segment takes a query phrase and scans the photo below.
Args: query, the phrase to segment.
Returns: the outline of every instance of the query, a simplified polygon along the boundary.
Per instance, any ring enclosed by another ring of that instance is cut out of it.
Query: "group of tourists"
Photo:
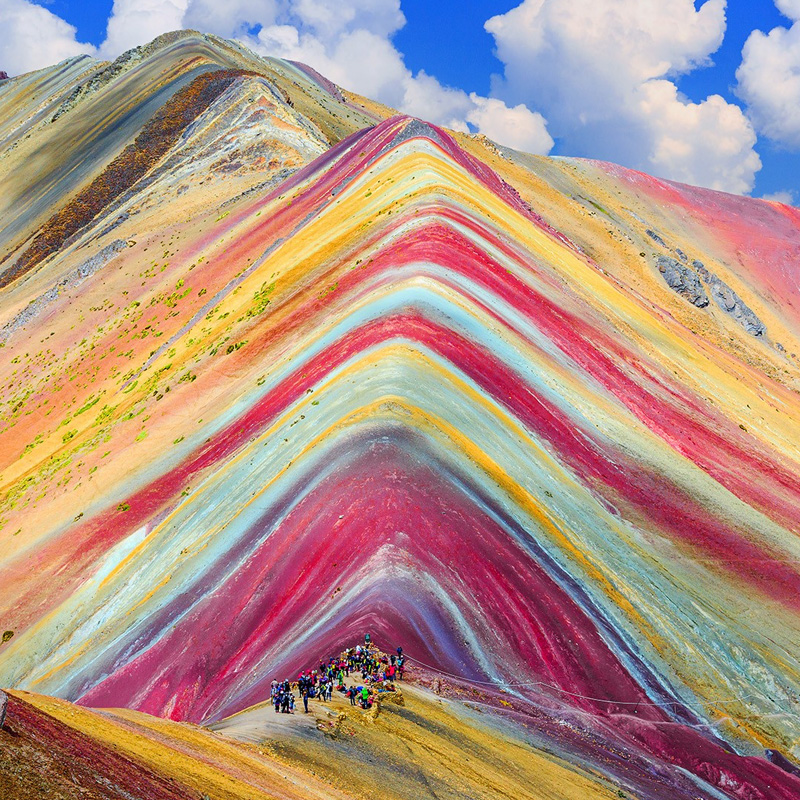
[[[277,714],[278,713],[294,713],[295,703],[295,698],[290,681],[279,682],[273,679],[271,689],[271,700]]]
[[[377,693],[394,690],[394,681],[403,679],[405,668],[405,658],[402,647],[396,648],[396,654],[388,655],[382,653],[372,644],[370,634],[366,634],[364,644],[346,650],[337,657],[333,656],[319,663],[319,668],[300,673],[296,682],[273,680],[271,690],[271,701],[277,713],[294,713],[295,703],[295,687],[307,714],[309,699],[315,698],[323,702],[331,702],[334,690],[341,693],[350,700],[351,705],[367,709],[372,708]]]

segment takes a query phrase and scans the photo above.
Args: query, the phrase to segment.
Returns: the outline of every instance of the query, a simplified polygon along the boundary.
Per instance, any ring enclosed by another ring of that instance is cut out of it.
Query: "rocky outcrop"
[[[694,260],[691,265],[685,264],[669,256],[659,255],[656,260],[659,271],[668,286],[698,308],[706,308],[709,304],[709,293],[719,308],[729,316],[749,334],[760,337],[766,335],[766,326],[733,289],[724,281],[705,267],[702,261]]]
[[[715,274],[709,271],[701,261],[695,260],[693,266],[699,275],[707,285],[712,297],[721,310],[727,314],[748,333],[754,336],[764,336],[767,328],[759,318],[730,286]]]
[[[699,308],[703,308],[709,305],[709,298],[696,271],[672,257],[662,255],[657,258],[658,269],[668,286],[691,303]]]

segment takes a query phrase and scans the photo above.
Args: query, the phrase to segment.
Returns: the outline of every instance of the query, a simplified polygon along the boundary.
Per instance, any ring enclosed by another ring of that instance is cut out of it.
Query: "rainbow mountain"
[[[11,690],[10,728],[61,763],[76,759],[126,796],[229,797],[483,797],[800,798],[800,370],[800,210],[673,183],[604,162],[531,156],[407,117],[339,88],[305,65],[258,57],[236,43],[183,30],[125,54],[112,64],[83,57],[0,83],[0,630],[0,685]],[[269,757],[221,740],[230,719],[242,719],[269,696],[270,683],[360,639],[367,630],[385,651],[403,645],[417,679],[405,706],[378,717],[383,733],[285,735]],[[320,767],[344,751],[373,765],[357,777],[348,766]],[[218,778],[212,792],[186,777],[213,759]],[[22,798],[24,785],[0,755],[0,772]],[[130,763],[154,776],[134,789]],[[466,763],[480,754],[491,785]],[[278,770],[292,770],[292,796]]]

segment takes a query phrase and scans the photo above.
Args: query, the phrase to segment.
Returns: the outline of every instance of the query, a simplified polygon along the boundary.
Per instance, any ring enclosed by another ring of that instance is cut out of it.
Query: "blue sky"
[[[259,12],[260,0],[229,0],[210,12],[208,0],[116,0],[67,0],[39,0],[51,16],[76,28],[53,42],[51,61],[87,44],[106,57],[170,27],[198,27],[224,35],[239,35],[256,50],[305,59],[343,85],[439,123],[480,131],[511,146],[553,154],[607,158],[663,176],[756,195],[791,193],[793,202],[800,202],[800,122],[784,111],[787,95],[774,92],[781,80],[775,66],[785,54],[787,88],[800,71],[788,39],[796,34],[800,51],[800,30],[781,10],[800,20],[800,0],[711,0],[706,4],[689,0],[649,0],[660,20],[641,19],[623,32],[609,26],[610,51],[598,44],[594,62],[582,51],[593,30],[580,30],[570,12],[582,4],[594,18],[588,25],[601,30],[611,14],[647,4],[648,0],[543,0],[544,11],[534,18],[518,9],[523,0],[336,0],[278,0],[260,5],[274,10]],[[746,86],[737,78],[746,42],[755,29],[765,32],[784,29],[784,43],[764,40],[765,54],[753,56]],[[327,11],[351,8],[352,19],[331,33],[303,4]],[[621,49],[619,69],[625,93],[596,77]],[[17,25],[22,25],[35,0],[1,0],[19,10]],[[360,47],[385,56],[361,63],[351,55]],[[649,60],[649,50],[659,52],[669,67],[660,71]],[[525,53],[526,43],[541,30],[546,39]],[[0,70],[15,58],[13,50],[5,56],[0,42]],[[574,76],[583,70],[592,77],[584,88]],[[630,43],[639,37],[654,44],[642,48]],[[724,104],[705,103],[711,94],[723,97]],[[31,69],[30,54],[16,59]],[[117,18],[116,28],[107,26],[113,12]],[[672,40],[688,39],[673,48]]]

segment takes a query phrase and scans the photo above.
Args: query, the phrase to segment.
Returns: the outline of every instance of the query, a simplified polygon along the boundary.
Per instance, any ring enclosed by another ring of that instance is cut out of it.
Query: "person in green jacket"
[[[366,709],[368,706],[369,694],[369,690],[365,685],[362,689],[362,707]]]

